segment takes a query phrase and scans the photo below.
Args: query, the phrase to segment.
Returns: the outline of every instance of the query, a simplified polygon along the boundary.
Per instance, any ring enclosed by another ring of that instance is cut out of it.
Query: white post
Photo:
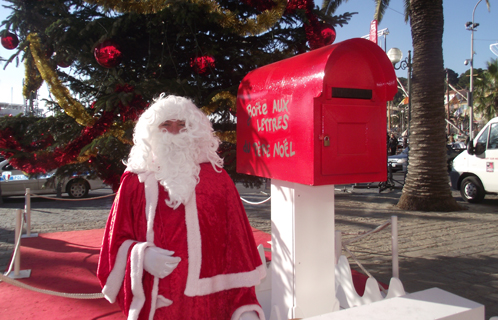
[[[25,208],[24,213],[25,211],[26,227],[26,234],[21,236],[24,238],[35,237],[39,236],[38,235],[38,233],[31,233],[31,197],[30,188],[26,188],[25,199]]]
[[[17,208],[16,213],[16,218],[15,233],[14,250],[20,246],[19,241],[19,236],[22,232],[22,210]],[[20,249],[18,249],[15,257],[14,264],[14,276],[17,277],[20,275],[20,268],[21,258]]]
[[[340,230],[336,230],[335,233],[335,263],[336,265],[342,253],[342,233]]]
[[[26,223],[26,236],[29,237],[31,236],[31,209],[30,192],[30,188],[26,188],[25,199],[25,203]]]
[[[335,296],[334,213],[334,185],[310,186],[273,179],[271,189],[272,198],[271,209],[272,235],[272,309],[270,320],[280,320],[315,316],[339,310],[339,304]]]
[[[14,272],[9,272],[8,277],[15,279],[26,278],[30,278],[31,269],[25,270],[20,270],[21,259],[20,244],[20,240],[19,236],[22,232],[22,218],[23,210],[17,208],[16,213],[15,238],[14,245],[14,253],[17,247],[17,253],[14,258]]]
[[[398,223],[397,216],[392,215],[391,219],[392,235],[392,276],[399,279],[399,271],[398,250]]]

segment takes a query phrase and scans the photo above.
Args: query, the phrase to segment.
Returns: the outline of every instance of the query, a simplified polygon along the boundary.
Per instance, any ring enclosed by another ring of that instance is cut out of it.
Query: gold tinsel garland
[[[207,115],[209,115],[213,113],[219,107],[220,103],[224,100],[228,105],[232,112],[236,113],[236,97],[229,92],[228,91],[224,91],[217,94],[212,98],[210,103],[207,105],[202,107],[201,110]]]
[[[113,123],[112,127],[109,130],[104,136],[108,136],[110,135],[114,137],[124,144],[133,145],[132,141],[124,137],[126,132],[126,131],[131,130],[133,129],[135,125],[135,121],[129,120],[124,123],[121,124]]]
[[[32,55],[26,55],[26,58],[24,62],[25,66],[25,81],[23,87],[23,96],[28,100],[31,96],[31,92],[35,92],[39,89],[43,82],[43,80],[35,65]]]
[[[188,1],[195,4],[208,6],[210,13],[218,13],[221,17],[220,25],[225,28],[231,28],[235,29],[237,33],[243,36],[260,34],[266,31],[278,22],[281,18],[287,6],[287,0],[273,0],[276,4],[271,10],[266,10],[254,18],[242,20],[238,19],[234,13],[229,10],[221,8],[218,2],[211,0],[178,0],[174,1],[156,0],[144,0],[140,1],[132,0],[83,0],[88,3],[100,5],[106,9],[113,10],[119,12],[133,12],[143,14],[147,14],[156,13],[176,2]]]
[[[35,64],[40,73],[42,78],[48,83],[51,93],[55,96],[58,103],[63,110],[70,116],[76,120],[76,122],[83,126],[91,126],[96,120],[88,114],[80,103],[72,98],[68,89],[64,86],[63,86],[54,69],[50,65],[49,61],[42,52],[39,38],[36,32],[28,35],[27,40],[29,41],[31,53],[34,59]]]
[[[227,103],[232,112],[236,112],[236,96],[232,95],[229,91],[224,91],[217,94],[211,99],[211,103],[207,105],[202,107],[201,109],[206,115],[210,115],[218,108],[220,103],[223,101]],[[228,131],[222,132],[218,131],[214,134],[222,141],[228,142],[236,145],[236,131]]]

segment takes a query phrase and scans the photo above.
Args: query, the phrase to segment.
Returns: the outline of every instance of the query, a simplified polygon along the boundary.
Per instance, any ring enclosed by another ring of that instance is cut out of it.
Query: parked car
[[[30,188],[30,192],[34,194],[48,194],[57,193],[54,172],[49,173],[30,178],[21,171],[10,165],[8,160],[0,158],[0,164],[1,176],[0,180],[2,196],[13,196],[24,195],[26,188]],[[65,178],[61,182],[61,193],[67,193],[72,198],[82,198],[88,195],[89,190],[99,189],[104,187],[103,181],[99,179],[90,179],[88,174],[76,175]]]
[[[393,173],[401,170],[406,171],[406,167],[408,163],[408,152],[409,148],[407,147],[399,154],[388,157],[388,163],[391,163]],[[464,149],[460,149],[454,148],[450,145],[446,145],[447,160],[448,170],[451,171],[451,164],[454,158],[458,156]]]
[[[400,153],[396,155],[388,156],[388,163],[390,163],[392,168],[392,171],[395,172],[402,170],[406,171],[406,167],[408,162],[408,152],[409,148],[407,147]]]
[[[483,200],[486,194],[494,194],[498,193],[498,171],[494,170],[495,165],[498,161],[498,117],[490,120],[476,136],[474,140],[469,142],[466,150],[453,159],[452,171],[450,172],[450,176],[452,188],[459,190],[464,200],[471,203],[477,203]]]

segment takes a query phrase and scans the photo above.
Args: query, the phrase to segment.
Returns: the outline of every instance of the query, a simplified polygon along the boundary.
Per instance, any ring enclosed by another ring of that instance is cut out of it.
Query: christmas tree
[[[12,46],[13,54],[6,63],[23,61],[26,72],[23,93],[27,99],[32,99],[44,81],[48,84],[54,101],[45,102],[54,115],[44,118],[28,115],[0,118],[0,152],[16,167],[31,175],[57,169],[57,176],[85,171],[94,172],[114,189],[118,188],[120,175],[125,168],[123,163],[132,145],[132,134],[135,121],[152,100],[162,93],[189,97],[211,117],[216,133],[222,142],[219,152],[225,160],[225,168],[235,181],[241,181],[250,185],[261,183],[257,177],[241,176],[235,172],[236,114],[236,94],[239,83],[248,72],[259,67],[333,42],[335,38],[335,26],[347,23],[352,14],[334,16],[314,6],[313,0],[274,1],[264,0],[218,1],[192,0],[188,1],[58,0],[8,0],[12,14],[3,22],[2,45]]]

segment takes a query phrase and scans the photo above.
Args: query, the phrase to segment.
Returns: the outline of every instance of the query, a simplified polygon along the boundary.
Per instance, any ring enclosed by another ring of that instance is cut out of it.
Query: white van
[[[450,176],[452,188],[459,190],[464,200],[472,203],[476,203],[482,201],[487,193],[498,193],[498,167],[495,171],[495,164],[498,164],[498,116],[489,121],[486,125],[473,140],[468,143],[467,150],[458,155],[453,161],[452,169]]]

